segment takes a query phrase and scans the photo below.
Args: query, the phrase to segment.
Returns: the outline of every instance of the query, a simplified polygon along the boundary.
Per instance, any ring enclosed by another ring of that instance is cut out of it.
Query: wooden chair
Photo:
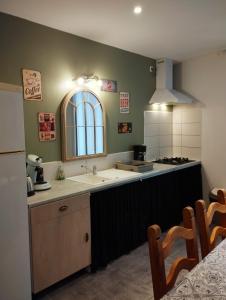
[[[198,200],[195,205],[196,209],[196,218],[198,226],[201,248],[202,258],[203,258],[215,247],[217,238],[220,236],[224,238],[226,237],[226,227],[222,226],[223,225],[215,226],[210,228],[211,225],[215,214],[218,213],[220,218],[219,219],[219,223],[221,223],[221,220],[226,218],[226,204],[222,204],[217,202],[212,202],[209,206],[207,211],[206,206],[206,204],[204,200]]]
[[[218,190],[217,195],[217,202],[221,203],[222,204],[226,204],[226,191],[221,189],[222,190]],[[218,219],[219,221],[219,225],[225,227],[226,229],[226,219],[225,215],[220,215]]]
[[[149,246],[150,262],[152,274],[154,297],[155,300],[159,300],[165,294],[174,286],[175,282],[180,271],[183,269],[191,270],[199,261],[197,243],[195,222],[193,209],[191,207],[187,207],[183,209],[183,226],[175,226],[170,229],[163,240],[163,241],[160,240],[161,232],[161,228],[157,225],[153,225],[148,228],[148,238]],[[167,276],[166,275],[164,262],[165,258],[169,256],[171,250],[174,242],[177,238],[181,238],[186,240],[187,257],[179,257],[172,263],[171,267]]]
[[[222,204],[226,204],[226,191],[221,189],[219,191],[218,189],[217,196],[217,202],[221,203]]]

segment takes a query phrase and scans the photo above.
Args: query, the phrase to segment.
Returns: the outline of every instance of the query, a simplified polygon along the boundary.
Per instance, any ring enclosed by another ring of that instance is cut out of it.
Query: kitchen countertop
[[[29,207],[45,204],[52,201],[59,200],[64,198],[85,193],[90,193],[103,190],[109,188],[128,183],[149,178],[163,174],[175,171],[189,167],[197,165],[201,163],[200,161],[195,161],[181,165],[170,165],[153,163],[153,170],[142,173],[128,171],[124,171],[115,169],[109,169],[97,172],[97,175],[105,177],[107,175],[111,174],[115,176],[115,174],[119,174],[116,179],[112,179],[97,185],[93,185],[85,183],[76,182],[68,179],[61,181],[55,180],[50,182],[53,187],[49,190],[38,192],[34,195],[27,198],[27,202]]]

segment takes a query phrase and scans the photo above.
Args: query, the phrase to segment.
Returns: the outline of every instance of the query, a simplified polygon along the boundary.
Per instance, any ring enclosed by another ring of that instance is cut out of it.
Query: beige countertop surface
[[[79,182],[74,181],[67,179],[60,181],[55,180],[50,182],[52,187],[51,189],[44,191],[37,192],[32,196],[27,198],[28,207],[32,207],[48,203],[49,202],[62,199],[68,197],[85,193],[90,193],[99,191],[131,182],[132,182],[149,178],[163,174],[175,171],[196,165],[200,164],[200,161],[194,161],[189,163],[181,165],[172,165],[158,164],[154,163],[153,170],[142,173],[133,172],[114,169],[109,169],[97,172],[97,176],[105,177],[109,178],[106,182],[102,182],[95,185]]]

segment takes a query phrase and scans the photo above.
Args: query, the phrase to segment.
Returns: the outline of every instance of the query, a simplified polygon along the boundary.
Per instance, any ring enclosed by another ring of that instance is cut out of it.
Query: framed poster
[[[101,91],[112,92],[117,92],[117,81],[112,80],[102,79],[102,82]]]
[[[25,100],[29,100],[42,101],[41,79],[41,73],[37,71],[25,69],[22,70],[23,82],[23,92],[24,98]]]
[[[119,122],[118,125],[118,132],[119,134],[124,133],[132,133],[132,123],[130,122]]]
[[[120,113],[129,113],[129,93],[127,92],[120,92]]]
[[[40,112],[42,113],[38,113],[39,132],[39,140],[42,141],[51,141],[56,140],[56,130],[55,113],[44,113]]]

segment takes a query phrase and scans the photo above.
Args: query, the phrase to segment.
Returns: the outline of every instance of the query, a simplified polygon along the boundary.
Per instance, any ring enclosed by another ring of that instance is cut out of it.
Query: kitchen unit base
[[[92,270],[94,271],[101,267],[105,267],[109,262],[129,252],[143,243],[147,240],[146,234],[148,226],[155,223],[160,225],[163,231],[172,226],[180,223],[182,219],[182,208],[189,205],[193,206],[196,200],[202,198],[202,188],[201,165],[197,165],[169,173],[149,178],[142,181],[137,181],[91,194],[91,217],[92,239]]]
[[[90,222],[90,204],[89,193],[77,196],[67,198],[47,204],[38,206],[30,209],[31,236],[32,270],[33,294],[42,290],[91,264]]]

